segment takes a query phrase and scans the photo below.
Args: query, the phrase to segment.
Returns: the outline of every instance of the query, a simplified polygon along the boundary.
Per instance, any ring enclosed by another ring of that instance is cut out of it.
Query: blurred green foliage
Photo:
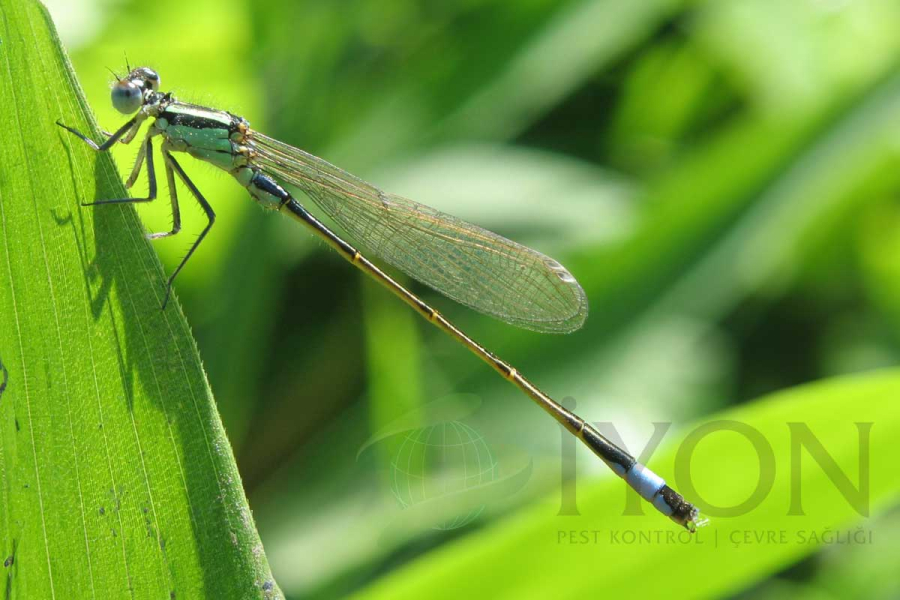
[[[792,385],[896,364],[900,350],[900,53],[900,5],[888,0],[719,1],[631,0],[462,0],[457,2],[236,0],[68,1],[50,4],[91,104],[107,129],[122,120],[109,106],[106,66],[120,70],[125,60],[158,68],[167,91],[246,116],[260,130],[326,158],[389,189],[490,228],[560,259],[585,286],[593,310],[584,331],[564,337],[541,336],[493,322],[413,286],[454,320],[554,395],[574,397],[584,418],[615,421],[629,446],[639,449],[657,420],[683,423]],[[589,494],[603,469],[580,454],[578,485],[587,522],[559,518],[560,438],[557,427],[484,367],[287,222],[256,211],[237,185],[203,165],[186,166],[219,212],[218,225],[178,281],[177,290],[194,330],[277,579],[289,597],[335,597],[376,582],[392,598],[406,591],[450,596],[453,578],[504,573],[516,598],[573,578],[603,590],[610,570],[659,567],[661,554],[640,546],[623,547],[605,570],[609,548],[582,547],[545,573],[534,562],[556,539],[535,532],[603,526],[622,510],[621,494]],[[513,445],[533,458],[533,472],[525,488],[459,531],[410,530],[385,536],[385,523],[403,517],[388,489],[389,447],[356,456],[369,435],[416,407],[457,392],[473,392],[483,400],[469,422],[495,447]],[[696,594],[803,595],[858,589],[862,598],[896,596],[895,572],[880,549],[897,538],[896,513],[862,521],[886,538],[862,547],[756,547],[715,555],[715,582]],[[704,497],[726,504],[734,488],[716,497],[716,476],[747,459],[729,455],[739,443],[694,470]],[[785,421],[819,418],[817,405],[798,403],[788,416],[776,410],[744,415],[763,430],[784,433]],[[185,235],[155,244],[170,271],[203,221],[199,211],[187,209]],[[844,443],[853,445],[857,404],[826,403]],[[681,547],[664,549],[673,574],[705,562]],[[140,208],[149,229],[166,222],[165,206]],[[494,563],[473,574],[465,556],[476,548]],[[832,516],[806,524],[853,525],[852,513],[825,511]],[[879,411],[872,436],[892,431],[889,412]],[[881,491],[877,513],[896,503],[896,486]],[[136,148],[116,149],[120,169],[129,167]],[[786,446],[779,446],[779,469],[789,469]],[[740,527],[768,523],[752,512]],[[678,595],[691,596],[690,581],[681,581]]]

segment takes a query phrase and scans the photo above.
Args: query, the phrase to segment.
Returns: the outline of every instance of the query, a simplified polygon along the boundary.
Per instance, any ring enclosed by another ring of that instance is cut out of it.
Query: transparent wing
[[[353,239],[388,263],[441,293],[476,310],[521,327],[543,332],[567,333],[581,327],[588,313],[586,295],[573,276],[555,260],[491,232],[429,207],[398,196],[388,194],[319,158],[256,132],[251,132],[251,144],[256,153],[255,162],[275,177],[302,190]]]

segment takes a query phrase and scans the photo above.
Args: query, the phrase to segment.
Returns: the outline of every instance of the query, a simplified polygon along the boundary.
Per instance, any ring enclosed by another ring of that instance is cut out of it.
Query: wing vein
[[[408,199],[389,194],[319,158],[254,131],[250,133],[250,142],[257,164],[276,178],[301,190],[352,239],[392,266],[443,294],[471,308],[524,328],[545,332],[566,333],[580,328],[587,315],[587,302],[583,290],[571,274],[556,261],[538,252],[477,226]]]

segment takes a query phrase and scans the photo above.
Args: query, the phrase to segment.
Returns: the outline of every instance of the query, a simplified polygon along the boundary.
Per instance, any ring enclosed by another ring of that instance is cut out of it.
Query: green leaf
[[[0,395],[0,553],[7,564],[2,574],[8,598],[107,598],[280,597],[265,556],[190,331],[176,301],[160,311],[165,282],[160,265],[131,206],[80,207],[81,203],[127,195],[110,157],[96,153],[54,123],[57,119],[96,137],[100,135],[45,10],[34,0],[0,0],[0,94],[5,99],[0,121],[4,137],[0,150],[0,356],[5,384]]]
[[[823,546],[844,543],[863,545],[879,541],[878,533],[866,518],[894,505],[900,497],[900,483],[896,476],[896,440],[900,432],[900,420],[895,406],[900,387],[900,371],[892,370],[861,376],[840,378],[792,389],[717,416],[687,433],[697,444],[682,443],[675,451],[652,459],[653,466],[675,463],[675,474],[659,471],[699,504],[712,518],[711,524],[692,537],[651,516],[622,515],[623,483],[614,477],[578,484],[577,505],[580,514],[562,514],[559,492],[508,519],[446,545],[382,579],[359,596],[366,598],[491,598],[664,597],[718,597],[736,592],[749,583],[782,569]],[[864,478],[869,481],[865,502],[858,502],[842,485],[865,490]],[[819,443],[835,464],[810,450]],[[761,490],[757,500],[744,509],[727,510],[751,499]],[[860,457],[860,446],[866,447],[867,465]]]

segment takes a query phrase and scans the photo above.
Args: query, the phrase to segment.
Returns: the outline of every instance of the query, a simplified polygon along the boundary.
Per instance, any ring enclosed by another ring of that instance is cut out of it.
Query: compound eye
[[[118,82],[113,86],[111,94],[112,103],[115,109],[124,114],[131,114],[140,109],[143,99],[143,93],[140,87],[132,81],[128,80],[123,80]]]
[[[147,67],[143,67],[138,69],[137,68],[135,74],[142,78],[147,84],[151,90],[155,92],[159,90],[160,78],[157,72]]]

